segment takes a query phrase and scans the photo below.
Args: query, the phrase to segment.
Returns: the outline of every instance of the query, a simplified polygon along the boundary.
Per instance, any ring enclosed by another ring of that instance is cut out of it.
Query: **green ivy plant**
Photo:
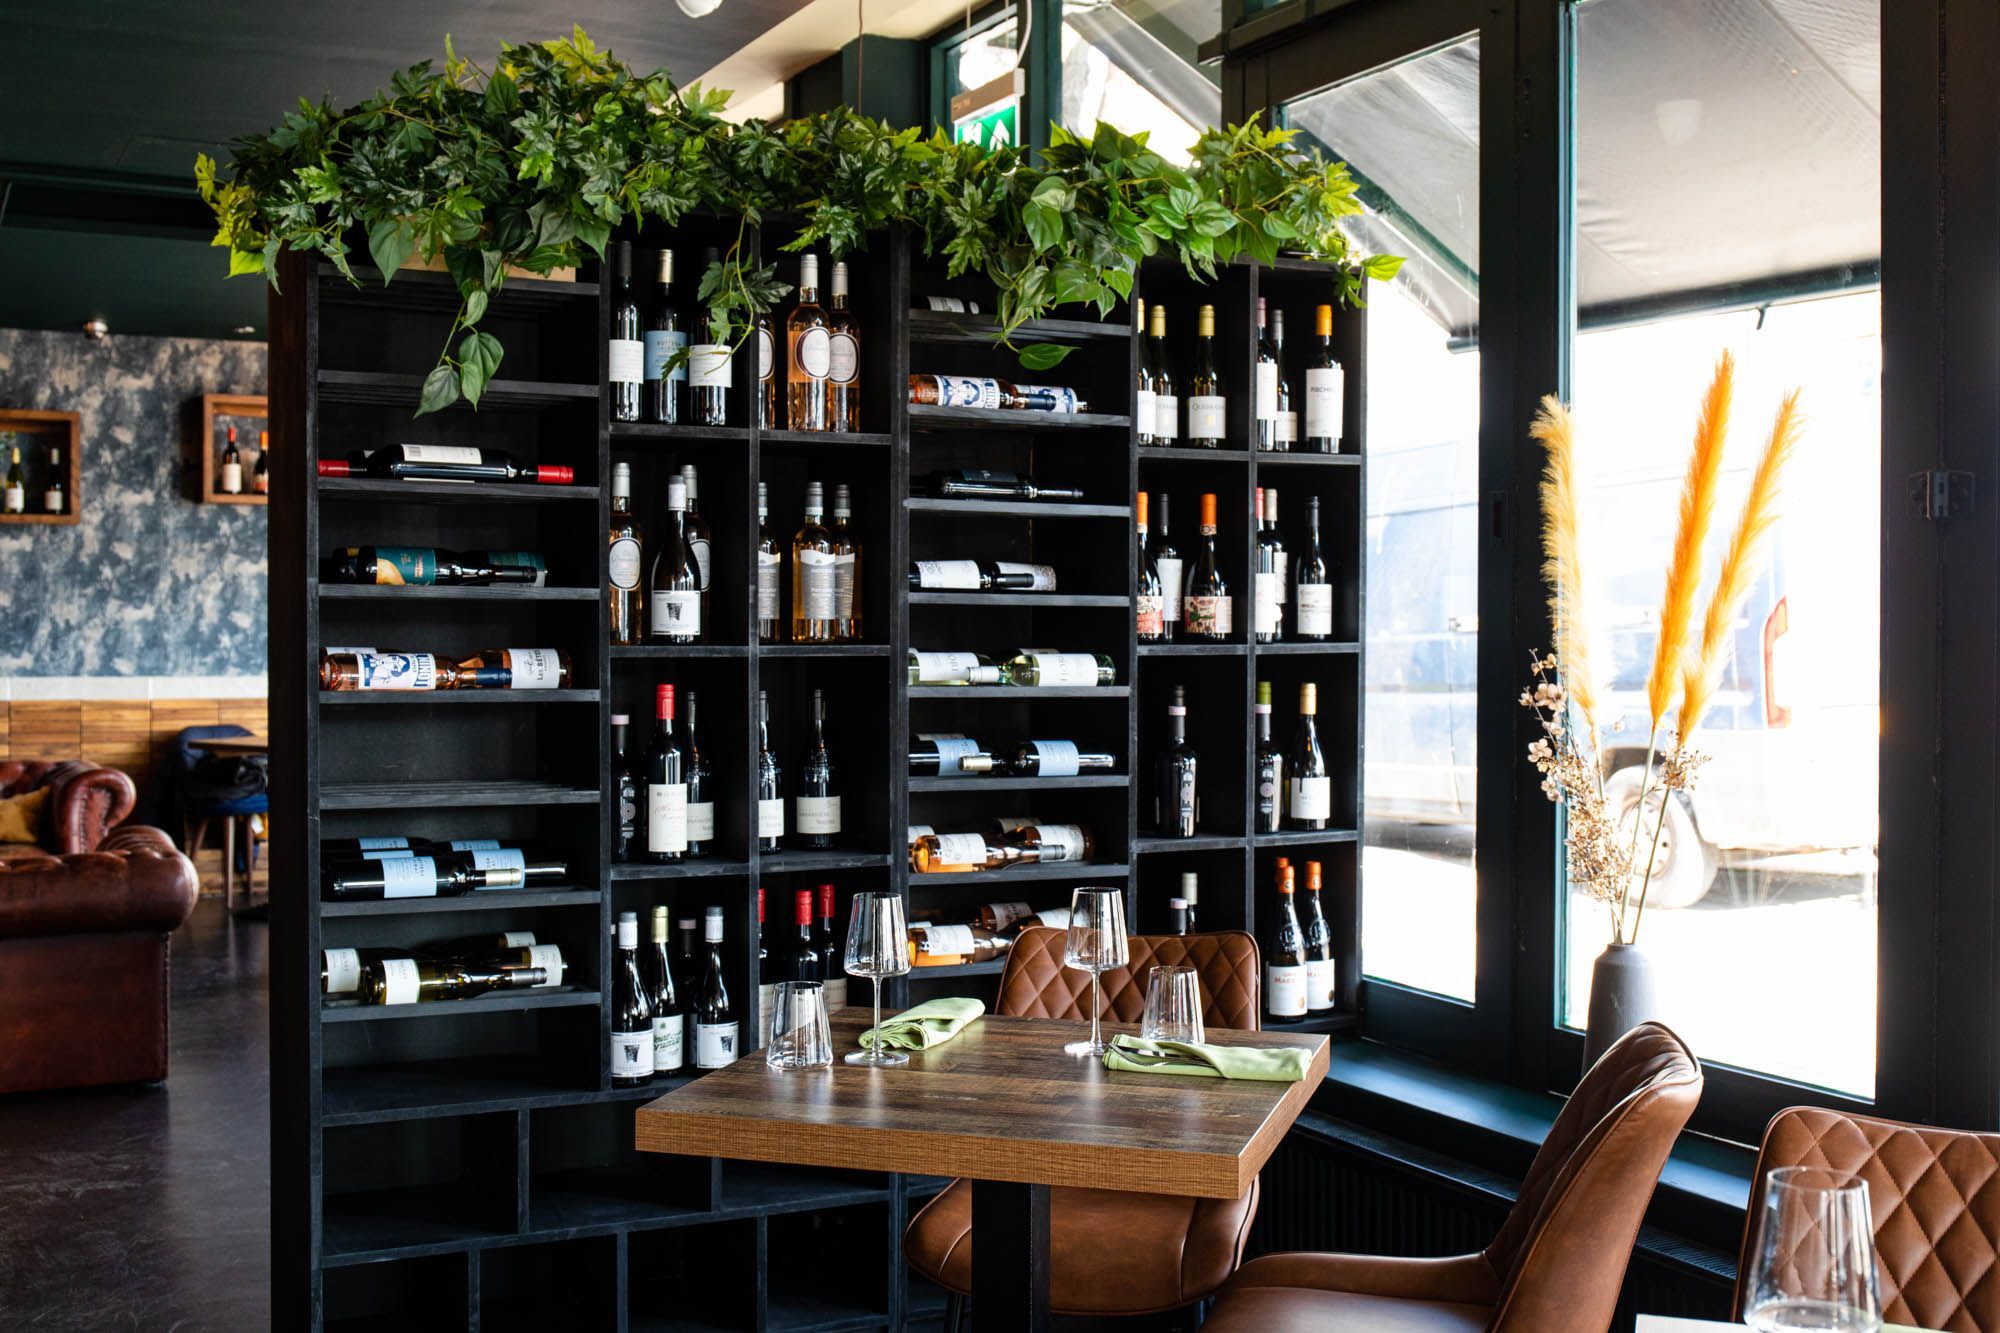
[[[419,415],[464,398],[475,405],[503,359],[500,341],[479,326],[510,265],[541,273],[603,253],[615,228],[647,220],[672,226],[697,209],[740,220],[734,244],[702,273],[698,293],[723,337],[739,341],[791,289],[744,255],[748,228],[778,215],[799,219],[788,251],[824,246],[836,259],[861,248],[870,230],[908,225],[928,255],[944,255],[950,274],[983,273],[997,288],[997,337],[1009,343],[1023,324],[1064,303],[1093,304],[1102,315],[1129,294],[1138,262],[1165,251],[1202,279],[1239,256],[1270,262],[1282,249],[1326,261],[1343,301],[1358,303],[1364,277],[1391,278],[1401,259],[1353,254],[1337,221],[1361,209],[1345,165],[1299,149],[1291,131],[1246,125],[1203,132],[1185,169],[1166,160],[1137,137],[1101,124],[1087,140],[1055,127],[1049,147],[1033,158],[1013,146],[991,149],[890,126],[843,108],[776,126],[726,121],[727,91],[679,88],[664,71],[639,75],[577,28],[569,38],[504,47],[490,72],[455,54],[447,37],[442,68],[426,61],[394,74],[388,89],[346,111],[304,101],[273,131],[236,140],[226,173],[204,154],[196,160],[196,186],[219,220],[214,244],[230,250],[230,274],[261,273],[276,286],[280,251],[319,253],[355,282],[352,259],[362,245],[386,284],[412,254],[443,260],[462,297],[457,317],[420,396]],[[1069,349],[1041,342],[1016,349],[1028,369],[1049,369]]]

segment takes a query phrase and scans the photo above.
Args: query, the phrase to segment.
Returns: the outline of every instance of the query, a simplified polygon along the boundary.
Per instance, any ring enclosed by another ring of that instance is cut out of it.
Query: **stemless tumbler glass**
[[[1149,971],[1145,1006],[1141,1026],[1141,1036],[1152,1039],[1198,1043],[1206,1040],[1198,972],[1191,964],[1156,965]]]
[[[1746,1277],[1744,1307],[1747,1324],[1766,1333],[1800,1330],[1828,1330],[1837,1333],[1874,1333],[1882,1327],[1869,1197],[1865,1182],[1855,1177],[1814,1167],[1783,1167],[1768,1173],[1759,1214],[1757,1238]]]
[[[868,977],[874,980],[874,1029],[881,1028],[881,986],[884,979],[905,974],[910,970],[903,898],[896,892],[871,891],[854,894],[843,969],[850,975]],[[847,1053],[845,1063],[883,1067],[907,1064],[907,1054],[880,1047]]]
[[[1123,909],[1122,888],[1084,887],[1074,890],[1064,958],[1066,966],[1091,973],[1092,982],[1091,1011],[1091,1035],[1088,1040],[1065,1044],[1067,1054],[1100,1057],[1107,1048],[1100,1035],[1101,997],[1101,973],[1127,965],[1129,952]]]
[[[786,1070],[803,1070],[829,1068],[832,1062],[832,1045],[822,983],[817,981],[794,982],[778,984],[773,1006],[771,1029],[766,1035],[766,1061],[768,1067]]]

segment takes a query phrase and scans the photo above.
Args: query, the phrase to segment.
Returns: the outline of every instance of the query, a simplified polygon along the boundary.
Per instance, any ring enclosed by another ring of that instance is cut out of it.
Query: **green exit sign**
[[[975,143],[989,150],[1018,144],[1018,103],[1011,100],[980,115],[959,120],[954,125],[954,139],[962,143]]]

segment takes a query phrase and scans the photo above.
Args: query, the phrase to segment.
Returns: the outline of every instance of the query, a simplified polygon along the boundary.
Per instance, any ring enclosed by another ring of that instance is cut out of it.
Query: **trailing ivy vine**
[[[480,396],[502,361],[501,343],[478,326],[511,265],[542,273],[603,253],[614,228],[644,219],[672,226],[694,209],[740,218],[736,241],[702,274],[697,296],[727,338],[739,339],[789,291],[771,266],[745,262],[747,228],[775,215],[798,219],[789,251],[822,246],[838,258],[861,248],[868,231],[900,223],[913,229],[926,253],[945,257],[950,275],[980,272],[998,289],[997,336],[1004,339],[1057,304],[1093,304],[1101,314],[1128,295],[1139,260],[1166,251],[1201,278],[1242,255],[1269,262],[1282,249],[1326,261],[1343,300],[1358,302],[1363,277],[1393,277],[1399,258],[1353,254],[1337,220],[1360,210],[1346,166],[1298,148],[1290,131],[1247,125],[1203,132],[1186,169],[1165,160],[1138,137],[1101,125],[1088,140],[1059,129],[1035,160],[1013,146],[990,149],[889,126],[844,108],[774,127],[725,121],[727,91],[678,88],[665,72],[639,75],[577,28],[569,38],[505,47],[491,71],[455,54],[447,37],[442,67],[426,61],[394,74],[387,91],[346,110],[304,101],[273,131],[236,140],[225,172],[204,154],[196,163],[196,184],[220,223],[214,243],[230,250],[230,274],[262,273],[275,287],[281,250],[320,253],[350,279],[360,246],[386,283],[411,255],[442,258],[462,297],[458,316],[422,392],[419,414]],[[1068,349],[1033,343],[1018,350],[1030,370],[1053,367]]]

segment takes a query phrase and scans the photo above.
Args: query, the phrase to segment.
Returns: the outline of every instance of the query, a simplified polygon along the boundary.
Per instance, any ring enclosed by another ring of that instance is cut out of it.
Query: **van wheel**
[[[1646,903],[1649,908],[1675,909],[1693,906],[1707,894],[1717,873],[1718,862],[1715,850],[1702,839],[1684,793],[1655,790],[1647,796],[1647,810],[1640,833],[1634,868],[1635,877],[1643,872],[1649,851],[1649,841],[1662,797],[1670,797]],[[1637,765],[1616,772],[1606,781],[1606,800],[1621,835],[1630,840],[1643,785],[1644,770]]]

